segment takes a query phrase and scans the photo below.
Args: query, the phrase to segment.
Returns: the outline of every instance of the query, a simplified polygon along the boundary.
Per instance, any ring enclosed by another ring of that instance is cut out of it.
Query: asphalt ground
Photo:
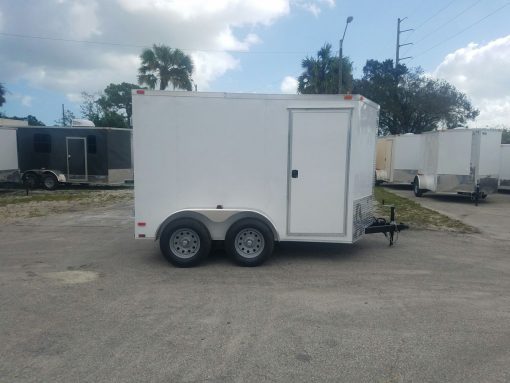
[[[236,267],[219,248],[200,268],[176,269],[163,260],[156,242],[133,239],[131,204],[120,204],[110,208],[27,219],[20,223],[0,225],[0,382],[491,382],[510,382],[510,242],[494,239],[482,234],[463,235],[431,231],[403,231],[396,245],[390,248],[382,235],[367,236],[353,245],[281,244],[267,263],[257,268]]]

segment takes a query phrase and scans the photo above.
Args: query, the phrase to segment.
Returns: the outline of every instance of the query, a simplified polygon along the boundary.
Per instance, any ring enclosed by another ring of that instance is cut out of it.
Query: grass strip
[[[462,222],[430,209],[423,207],[419,203],[397,195],[380,186],[375,186],[374,191],[375,199],[377,202],[375,209],[378,216],[389,217],[389,208],[383,206],[383,200],[385,205],[394,205],[396,208],[396,220],[407,224],[413,229],[419,229],[438,230],[454,232],[469,233],[478,232],[475,228]]]

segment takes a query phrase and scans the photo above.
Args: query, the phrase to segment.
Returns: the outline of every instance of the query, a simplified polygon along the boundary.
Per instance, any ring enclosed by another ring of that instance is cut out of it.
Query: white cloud
[[[331,8],[335,7],[335,0],[292,0],[293,4],[299,8],[301,8],[317,17],[319,16],[322,11],[323,7]]]
[[[21,97],[21,103],[23,106],[30,107],[32,106],[32,101],[34,99],[30,96],[29,96],[26,95]]]
[[[439,66],[435,69],[434,75],[450,82],[470,97],[474,104],[480,111],[480,115],[473,125],[482,127],[487,126],[505,125],[510,126],[510,35],[489,42],[484,45],[472,43],[447,55]]]
[[[282,81],[280,87],[281,92],[284,93],[293,94],[297,93],[298,83],[297,79],[294,77],[290,76],[286,76]]]
[[[231,56],[230,54],[223,52],[196,52],[191,55],[195,66],[195,70],[193,78],[198,87],[198,89],[202,91],[208,89],[211,81],[214,79],[219,77],[229,70],[239,68],[239,61]]]
[[[33,97],[28,95],[25,95],[17,93],[7,93],[6,96],[8,100],[15,100],[21,103],[21,105],[22,105],[26,107],[31,107],[32,105]]]
[[[5,37],[0,40],[0,65],[4,81],[12,82],[22,79],[27,81],[32,86],[62,91],[74,100],[81,91],[93,92],[104,89],[111,82],[136,82],[140,54],[143,46],[149,46],[155,43],[183,49],[193,57],[195,67],[194,80],[202,90],[206,90],[214,80],[228,71],[239,68],[241,64],[228,50],[249,51],[253,45],[263,42],[253,30],[259,25],[269,25],[290,12],[290,0],[261,1],[257,0],[218,0],[212,1],[190,0],[39,0],[28,6],[23,2],[1,2],[0,7],[0,28],[9,33],[63,39],[86,40],[97,44]],[[236,28],[250,26],[253,32],[240,34]]]

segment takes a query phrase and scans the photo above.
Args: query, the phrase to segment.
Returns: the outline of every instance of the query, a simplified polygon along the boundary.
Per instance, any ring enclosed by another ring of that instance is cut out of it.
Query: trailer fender
[[[42,173],[43,175],[47,174],[51,174],[55,176],[59,183],[64,183],[66,182],[66,178],[65,174],[58,170],[49,170],[45,169]]]
[[[376,177],[376,182],[382,183],[383,182],[388,180],[388,178],[386,170],[382,169],[376,169],[375,175]]]
[[[48,169],[31,169],[24,172],[23,172],[22,176],[22,180],[24,180],[27,175],[33,175],[39,179],[41,179],[44,175],[49,174],[50,174],[54,175],[59,182],[64,183],[66,182],[66,177],[64,173],[58,170]]]
[[[258,219],[265,223],[271,230],[273,233],[275,241],[279,241],[279,235],[271,219],[265,214],[259,211],[253,210],[229,209],[187,209],[176,212],[165,219],[159,226],[156,232],[156,239],[159,239],[162,231],[170,222],[180,218],[190,218],[198,220],[206,226],[213,240],[224,240],[226,233],[231,225],[238,220],[246,218],[253,218]]]
[[[425,190],[435,190],[435,181],[434,176],[430,175],[418,174],[414,177],[418,179],[420,189]]]

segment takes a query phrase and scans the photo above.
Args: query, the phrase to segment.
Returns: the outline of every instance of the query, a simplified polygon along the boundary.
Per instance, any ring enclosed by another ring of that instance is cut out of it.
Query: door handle
[[[299,173],[297,169],[293,169],[291,173],[291,177],[294,178],[298,178],[298,175]]]

